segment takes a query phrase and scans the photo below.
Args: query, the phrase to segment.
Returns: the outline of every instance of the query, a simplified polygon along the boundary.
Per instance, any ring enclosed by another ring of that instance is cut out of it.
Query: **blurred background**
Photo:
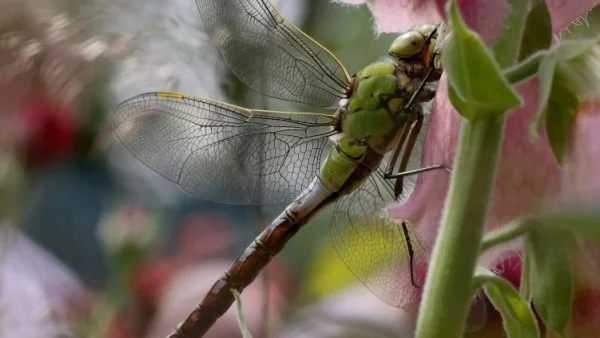
[[[301,107],[261,96],[246,88],[229,72],[205,33],[194,1],[60,0],[0,0],[0,337],[162,337],[169,333],[203,296],[214,281],[283,207],[244,207],[215,204],[195,198],[140,163],[114,139],[105,124],[107,115],[120,101],[139,93],[150,91],[174,91],[221,100],[252,108],[297,110]],[[397,337],[399,332],[409,332],[411,314],[392,308],[356,282],[329,244],[328,212],[324,212],[303,229],[244,294],[244,309],[255,337]],[[338,56],[351,73],[384,55],[394,35],[376,36],[368,9],[314,0],[276,0],[275,5],[288,18]],[[239,328],[232,310],[206,335],[212,337],[240,337]],[[597,11],[560,37],[577,36],[599,17]]]

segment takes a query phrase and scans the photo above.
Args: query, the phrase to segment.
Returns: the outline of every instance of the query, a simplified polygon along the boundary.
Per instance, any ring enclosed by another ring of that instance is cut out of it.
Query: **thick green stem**
[[[440,231],[432,255],[432,260],[425,286],[424,295],[417,324],[416,338],[454,338],[462,337],[472,294],[472,281],[478,255],[496,167],[498,160],[504,124],[504,114],[482,114],[482,116],[463,123],[449,194],[446,203]]]

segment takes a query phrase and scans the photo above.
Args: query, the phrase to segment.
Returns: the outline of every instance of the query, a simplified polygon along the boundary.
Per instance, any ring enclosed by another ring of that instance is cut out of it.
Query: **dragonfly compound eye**
[[[436,28],[436,26],[435,25],[427,24],[423,24],[413,28],[413,32],[414,31],[421,33],[424,37],[428,37]]]
[[[394,57],[401,59],[409,58],[419,54],[422,50],[425,44],[425,36],[419,32],[415,31],[410,31],[402,34],[394,40],[389,50],[389,54]]]

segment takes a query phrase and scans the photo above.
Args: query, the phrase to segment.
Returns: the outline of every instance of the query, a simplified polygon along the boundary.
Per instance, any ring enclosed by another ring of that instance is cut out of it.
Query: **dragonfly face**
[[[412,78],[423,78],[427,69],[433,66],[437,67],[432,78],[434,80],[440,79],[441,71],[438,58],[439,54],[436,49],[438,34],[438,27],[433,25],[425,24],[416,27],[402,34],[395,39],[391,45],[388,53],[397,65],[402,68],[407,75]]]
[[[412,124],[415,120],[415,115],[420,114],[420,108],[408,108],[407,105],[412,96],[416,93],[427,72],[432,66],[431,59],[434,52],[436,37],[436,27],[432,25],[422,25],[400,35],[391,45],[389,53],[393,59],[388,62],[376,62],[362,69],[353,76],[351,82],[351,91],[338,112],[340,116],[341,124],[338,131],[356,141],[352,145],[362,144],[382,154],[388,151],[390,142],[395,139],[402,126],[407,123]],[[432,99],[431,93],[426,90],[417,98],[418,103]],[[434,72],[432,80],[439,78],[439,72]],[[352,148],[347,150],[352,153]]]

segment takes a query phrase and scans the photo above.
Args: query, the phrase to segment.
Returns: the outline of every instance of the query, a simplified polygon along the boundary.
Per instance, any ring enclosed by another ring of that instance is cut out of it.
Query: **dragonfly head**
[[[427,65],[429,62],[429,57],[431,46],[435,46],[437,27],[438,26],[427,24],[415,26],[412,30],[403,33],[394,40],[391,45],[388,54],[398,61],[405,61],[422,60],[423,64]]]

